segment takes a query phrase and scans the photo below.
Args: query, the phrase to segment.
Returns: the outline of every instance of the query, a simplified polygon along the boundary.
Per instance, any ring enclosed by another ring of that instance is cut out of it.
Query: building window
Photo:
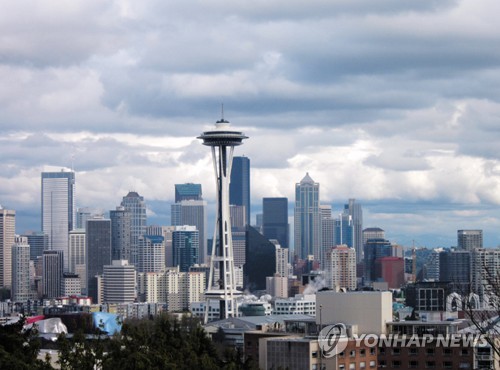
[[[385,355],[385,348],[383,347],[381,348],[379,348],[379,354],[381,355]]]
[[[410,347],[412,348],[409,348],[409,355],[414,356],[418,355],[418,348],[414,347]]]
[[[451,369],[452,367],[452,362],[450,361],[444,361],[443,364],[443,368],[446,369]]]
[[[392,361],[392,368],[400,368],[401,366],[401,361],[397,360],[393,360],[395,361]]]
[[[339,365],[338,369],[341,370],[345,370],[345,365],[343,364],[339,364]]]
[[[351,350],[350,353],[350,357],[355,357],[356,355],[356,351],[355,350]]]
[[[469,355],[469,353],[468,349],[462,349],[460,353],[461,356],[465,356]]]
[[[360,356],[363,357],[366,355],[366,350],[364,349],[360,349]]]
[[[451,356],[452,354],[452,349],[448,348],[443,348],[443,354],[446,356]]]
[[[344,358],[345,357],[345,353],[343,350],[339,355],[340,358]]]
[[[401,348],[393,348],[392,351],[392,355],[400,355],[401,350],[399,349]]]
[[[435,361],[426,361],[426,368],[435,368]]]
[[[427,348],[426,351],[426,355],[429,356],[434,356],[435,352],[435,349],[433,348]]]
[[[462,369],[468,369],[470,368],[470,364],[465,362],[461,362],[460,364],[459,362],[459,368]]]
[[[349,366],[349,370],[355,370],[356,368],[356,364],[354,363],[350,363]]]
[[[366,367],[366,363],[364,362],[360,362],[359,367],[361,369],[365,369]]]
[[[370,350],[370,355],[376,355],[376,349],[375,347],[371,347]]]
[[[413,369],[418,368],[418,361],[412,360],[413,361],[409,361],[409,368]]]

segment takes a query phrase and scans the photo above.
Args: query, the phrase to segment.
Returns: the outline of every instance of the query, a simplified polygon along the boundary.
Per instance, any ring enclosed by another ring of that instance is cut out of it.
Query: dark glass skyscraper
[[[199,240],[199,232],[195,226],[177,226],[175,231],[172,234],[173,256],[173,262],[175,266],[179,266],[179,270],[182,272],[186,272],[194,265],[198,262]]]
[[[250,162],[249,158],[242,156],[241,157],[235,156],[233,160],[230,182],[229,195],[229,203],[232,205],[241,205],[246,207],[246,223],[250,225]]]
[[[42,232],[32,232],[32,233],[24,235],[23,236],[27,237],[30,248],[30,260],[35,261],[39,257],[43,256],[43,251],[48,250],[49,242],[48,235]]]
[[[246,261],[243,268],[244,272],[245,288],[251,291],[266,289],[266,277],[273,276],[276,272],[276,246],[254,228],[250,226],[247,226],[246,235]]]
[[[276,239],[282,248],[289,248],[289,235],[288,212],[288,198],[280,198],[263,198],[263,234],[268,239]]]
[[[128,260],[130,263],[131,257],[131,213],[124,207],[120,206],[115,209],[110,211],[112,244],[112,260]]]
[[[103,275],[103,267],[106,265],[111,265],[111,222],[109,219],[99,218],[95,218],[87,220],[86,234],[87,266],[88,294],[94,303],[97,302],[97,293],[98,291],[96,275]]]
[[[392,244],[388,240],[382,239],[368,239],[364,247],[364,261],[365,267],[364,274],[366,281],[377,281],[377,275],[375,265],[376,261],[384,257],[388,257],[392,256]]]

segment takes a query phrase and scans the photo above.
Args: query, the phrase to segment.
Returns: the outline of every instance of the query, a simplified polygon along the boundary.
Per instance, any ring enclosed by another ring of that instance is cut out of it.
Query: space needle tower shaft
[[[205,323],[209,319],[208,314],[211,307],[210,302],[218,301],[220,319],[237,316],[236,298],[242,293],[236,289],[232,240],[229,201],[229,187],[233,156],[234,147],[242,144],[243,139],[248,138],[242,132],[231,130],[229,122],[223,119],[216,122],[215,130],[203,132],[198,138],[203,140],[203,145],[211,146],[216,183],[217,207],[217,216],[213,240],[208,287],[205,293]],[[215,281],[215,269],[219,271],[219,279]]]

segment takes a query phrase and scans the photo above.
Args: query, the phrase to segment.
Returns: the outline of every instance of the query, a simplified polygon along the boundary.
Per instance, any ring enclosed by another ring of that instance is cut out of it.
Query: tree
[[[12,324],[0,326],[0,369],[27,369],[50,369],[52,368],[48,362],[37,359],[38,354],[40,350],[41,344],[35,329],[23,330],[25,320],[23,318],[17,322]]]

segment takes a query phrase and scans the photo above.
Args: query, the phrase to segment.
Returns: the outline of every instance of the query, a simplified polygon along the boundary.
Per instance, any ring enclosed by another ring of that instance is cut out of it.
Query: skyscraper
[[[182,226],[186,225],[195,226],[199,233],[199,249],[197,253],[198,259],[197,263],[205,263],[208,261],[207,248],[207,216],[206,212],[207,202],[203,200],[183,200],[179,202],[171,205],[171,220],[172,226]]]
[[[102,276],[103,272],[103,266],[107,265],[111,265],[111,222],[109,219],[99,218],[93,218],[88,220],[87,221],[86,233],[87,275],[87,283],[88,295],[92,298],[93,302],[97,302],[98,290],[98,280],[96,276],[98,275]]]
[[[295,215],[294,219],[295,227],[295,252],[301,259],[306,260],[309,255],[314,255],[315,260],[320,260],[321,234],[321,222],[319,206],[319,183],[317,183],[306,173],[305,177],[295,187]]]
[[[321,244],[320,263],[321,269],[325,270],[326,266],[326,262],[327,252],[333,247],[341,244],[336,244],[334,236],[335,232],[335,221],[332,215],[332,207],[329,205],[320,205],[321,225]]]
[[[335,243],[337,245],[346,245],[352,248],[354,237],[354,232],[352,216],[345,213],[341,213],[335,221],[335,231],[334,229]]]
[[[356,203],[355,199],[349,199],[349,203],[344,205],[344,210],[336,223],[336,244],[344,244],[355,249],[357,263],[363,262],[363,230],[362,223],[363,225],[362,209],[360,204]]]
[[[63,251],[59,250],[49,250],[43,252],[43,296],[48,299],[60,297],[61,293],[61,286],[63,275],[64,270],[63,263],[64,258]]]
[[[16,237],[14,245],[12,247],[12,289],[11,293],[12,301],[17,302],[26,302],[31,298],[30,289],[30,272],[29,268],[30,262],[30,247],[26,237]]]
[[[202,200],[202,189],[201,184],[187,183],[183,184],[175,184],[175,203],[177,203],[186,200]]]
[[[233,163],[231,172],[229,194],[229,203],[232,205],[236,205],[245,206],[246,218],[247,224],[250,224],[250,217],[251,213],[250,204],[250,162],[249,158],[242,156],[235,156],[233,159]]]
[[[175,266],[178,266],[181,272],[187,272],[191,266],[197,263],[198,259],[199,243],[199,231],[193,226],[177,226],[175,230],[172,234],[173,262]]]
[[[392,247],[391,243],[387,240],[383,239],[368,239],[364,247],[365,248],[364,259],[364,274],[366,280],[372,282],[377,281],[376,260],[384,257],[388,257],[392,256]]]
[[[159,272],[165,269],[165,250],[164,237],[159,235],[145,235],[139,238],[139,247],[138,263],[135,269],[139,272]]]
[[[68,239],[69,231],[73,230],[76,224],[75,193],[75,173],[71,171],[61,171],[59,172],[42,172],[41,177],[41,202],[42,224],[42,231],[48,235],[49,249],[62,251],[64,260],[64,268],[68,269]]]
[[[111,228],[112,238],[112,260],[124,260],[131,261],[131,213],[124,206],[119,206],[114,210],[110,211]]]
[[[15,241],[15,211],[5,209],[0,205],[0,287],[10,288],[12,281],[12,247]]]
[[[86,233],[85,229],[75,229],[69,233],[69,266],[68,270],[70,273],[78,275],[80,280],[80,287],[86,294],[87,290],[86,261]]]
[[[482,230],[457,230],[458,248],[460,250],[466,250],[471,251],[475,249],[479,249],[483,248],[483,234]]]
[[[444,251],[439,254],[439,281],[445,281],[452,282],[458,285],[459,284],[464,287],[464,291],[468,291],[468,286],[471,280],[471,256],[472,252],[467,250],[453,250],[449,251]]]
[[[344,245],[338,245],[340,246],[330,247],[325,256],[325,266],[327,287],[334,290],[338,290],[340,288],[345,288],[351,290],[355,290],[357,285],[356,272],[356,261],[355,250]]]
[[[245,288],[251,291],[258,290],[262,290],[266,289],[266,277],[275,275],[277,266],[276,261],[276,246],[254,228],[250,226],[247,226],[246,237],[246,261],[244,267],[243,265]]]
[[[382,229],[378,227],[368,227],[370,228],[365,228],[362,232],[363,247],[365,245],[368,239],[385,239],[385,231]]]
[[[230,205],[230,213],[231,227],[236,228],[245,228],[245,227],[248,223],[246,219],[246,210],[245,206],[234,205]]]
[[[208,319],[208,310],[212,301],[218,301],[219,305],[220,319],[237,316],[236,298],[240,293],[236,288],[235,272],[233,255],[231,226],[229,209],[230,201],[230,184],[232,168],[234,147],[242,144],[247,137],[241,132],[231,130],[228,121],[222,119],[217,122],[214,130],[204,132],[198,138],[203,140],[203,144],[211,147],[212,157],[216,180],[217,207],[216,226],[214,236],[208,288],[205,294],[206,304],[205,323]],[[248,168],[248,181],[244,181],[243,176],[241,183],[248,183],[248,196],[242,196],[242,200],[248,199],[249,207],[249,160],[247,160]],[[214,273],[218,266],[220,279],[216,281]]]
[[[289,248],[289,235],[288,212],[288,198],[282,197],[276,197],[272,198],[268,197],[269,198],[263,198],[263,235],[268,239],[277,239],[281,248]]]
[[[127,260],[113,260],[111,264],[103,266],[103,283],[104,287],[103,292],[103,300],[107,303],[133,303],[136,297],[136,272],[133,265],[129,265]]]
[[[42,232],[33,232],[28,234],[24,235],[27,239],[27,241],[30,246],[30,258],[33,262],[39,257],[43,256],[43,251],[48,249],[49,246],[48,241],[48,235]]]
[[[146,205],[143,197],[138,194],[137,192],[131,191],[122,199],[121,206],[130,213],[131,222],[130,227],[130,241],[131,245],[130,262],[135,265],[137,263],[139,243],[139,238],[145,234],[147,221],[146,210]]]

